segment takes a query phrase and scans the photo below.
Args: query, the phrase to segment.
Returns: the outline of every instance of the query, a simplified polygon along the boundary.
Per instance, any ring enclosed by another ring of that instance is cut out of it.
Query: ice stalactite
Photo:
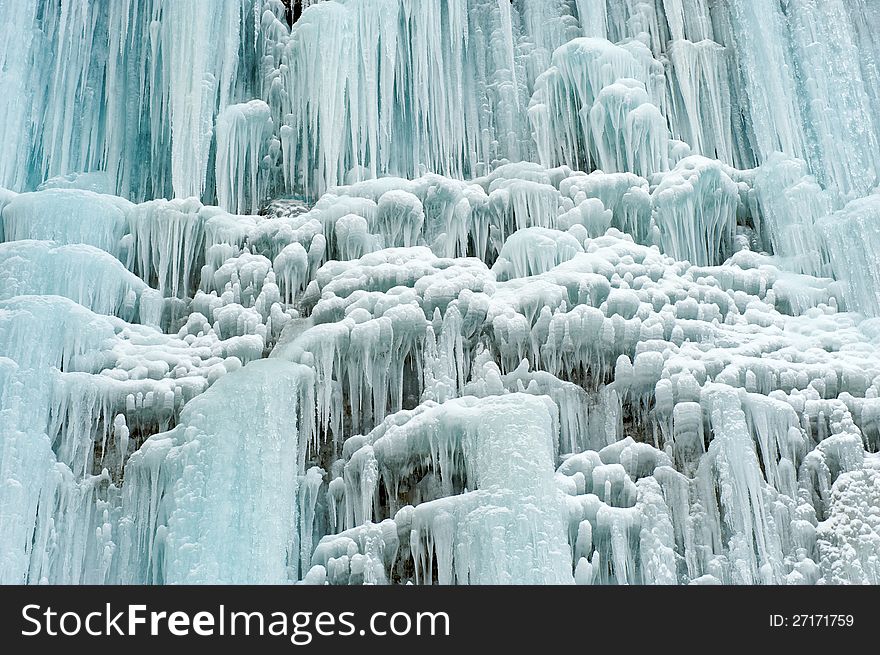
[[[557,124],[548,129],[540,115],[548,76],[581,36],[625,48],[651,69],[650,78],[620,70],[578,100],[580,111],[606,86],[622,78],[640,78],[656,111],[643,107],[632,116],[636,134],[604,136],[653,153],[666,132],[695,152],[744,169],[761,163],[778,149],[808,162],[809,172],[847,200],[866,193],[878,180],[872,149],[878,72],[870,26],[874,11],[859,4],[796,2],[788,16],[776,0],[756,3],[733,1],[717,8],[702,0],[683,2],[530,1],[461,0],[448,6],[433,1],[414,8],[398,0],[308,3],[293,28],[288,27],[285,6],[276,0],[241,0],[211,3],[211,11],[167,0],[116,3],[103,13],[93,0],[62,0],[37,11],[36,2],[6,9],[4,24],[12,29],[3,55],[8,113],[3,185],[19,191],[32,190],[48,177],[86,171],[108,173],[112,191],[134,200],[193,195],[212,202],[223,183],[241,184],[252,177],[245,167],[217,167],[219,117],[226,107],[260,98],[269,105],[274,131],[272,188],[317,196],[333,185],[392,173],[414,178],[427,170],[458,178],[478,176],[505,162],[536,159],[608,169],[608,159],[596,164],[588,152],[571,152],[572,143],[592,140],[589,117],[567,111],[562,98],[548,111]],[[809,47],[817,30],[837,46]],[[315,66],[317,52],[333,52]],[[846,62],[837,74],[828,62]],[[524,117],[531,98],[532,120]]]
[[[216,180],[218,205],[235,214],[255,214],[268,192],[271,160],[264,161],[264,157],[268,157],[269,143],[272,133],[272,121],[268,105],[257,99],[248,103],[228,106],[217,118]]]
[[[0,139],[5,144],[0,162],[0,186],[16,190],[23,190],[33,183],[34,175],[31,168],[33,129],[29,121],[32,99],[28,89],[31,83],[28,76],[41,36],[38,32],[27,27],[34,24],[39,3],[5,3],[0,10],[1,40],[3,45],[0,51],[0,67],[5,73],[0,79],[0,92],[5,100],[0,111]]]
[[[3,23],[19,33],[4,54],[4,82],[15,101],[8,105],[9,119],[3,123],[13,147],[4,151],[2,185],[27,191],[46,178],[83,171],[108,171],[114,191],[137,200],[169,194],[202,196],[211,152],[216,113],[248,92],[239,79],[241,40],[253,27],[254,5],[247,0],[210,3],[210,12],[200,5],[163,0],[117,2],[105,8],[93,0],[64,0],[50,3],[26,3],[6,8]]]
[[[497,278],[502,281],[509,278],[527,277],[547,272],[556,266],[571,259],[577,252],[584,252],[579,240],[568,233],[539,227],[519,229],[506,240],[493,267]]]
[[[743,584],[770,584],[778,580],[782,554],[778,547],[777,528],[772,518],[763,487],[765,483],[760,470],[754,444],[748,430],[737,396],[729,390],[712,390],[706,393],[714,436],[703,464],[706,470],[697,472],[701,484],[714,484],[719,498],[718,516],[710,518],[710,528],[729,550],[729,561],[720,563],[724,581]]]
[[[547,166],[566,164],[576,169],[602,168],[606,173],[625,170],[645,174],[664,169],[668,150],[667,130],[658,105],[662,97],[663,67],[638,40],[620,46],[598,38],[578,38],[561,47],[553,54],[553,65],[538,78],[529,109],[529,115],[542,163]]]
[[[657,107],[649,102],[648,95],[641,83],[625,78],[601,89],[589,112],[589,120],[592,139],[595,144],[597,168],[609,172],[630,171],[646,178],[655,172],[668,170],[669,139],[665,119]]]
[[[498,398],[450,400],[446,403],[422,405],[418,410],[394,415],[362,440],[345,467],[345,479],[371,480],[347,495],[347,503],[373,505],[370,498],[382,484],[391,498],[412,498],[416,506],[390,507],[393,528],[391,543],[371,537],[369,524],[325,539],[316,549],[315,558],[329,573],[330,583],[347,583],[362,576],[366,582],[368,569],[355,570],[355,558],[362,559],[380,567],[382,581],[394,581],[397,568],[414,567],[416,582],[491,584],[543,582],[572,583],[564,522],[562,518],[563,494],[555,485],[553,473],[555,409],[539,397],[512,395]],[[386,518],[354,510],[358,522]],[[355,554],[339,549],[352,540],[355,546]],[[460,494],[437,498],[463,486],[467,490]],[[426,472],[418,462],[427,458],[430,462]],[[370,477],[366,467],[374,467]]]
[[[827,254],[834,275],[845,284],[845,296],[850,307],[872,316],[880,315],[880,275],[874,253],[879,246],[880,230],[877,222],[880,217],[880,195],[875,194],[849,203],[844,208],[820,221],[817,226],[824,241],[822,245]]]
[[[874,123],[877,107],[868,90],[873,72],[865,79],[861,72],[861,58],[856,55],[851,21],[864,21],[860,8],[840,2],[817,3],[810,0],[794,2],[786,13],[778,2],[769,0],[756,3],[736,0],[720,8],[718,15],[722,28],[721,40],[736,54],[739,92],[749,109],[745,133],[757,163],[762,163],[773,151],[780,151],[807,161],[813,174],[825,185],[844,196],[863,195],[878,183]],[[784,62],[784,65],[768,65],[767,62]]]
[[[330,583],[828,584],[878,582],[876,513],[880,438],[880,298],[876,271],[880,110],[878,10],[867,0],[655,0],[423,0],[333,0],[299,3],[295,16],[281,0],[98,2],[94,0],[21,1],[0,8],[0,330],[0,581],[19,583]]]
[[[21,490],[30,500],[19,499],[25,515],[18,516],[22,526],[5,525],[4,533],[23,535],[4,543],[4,582],[110,582],[110,563],[116,545],[119,490],[114,484],[127,457],[148,434],[174,425],[183,406],[221,376],[262,354],[262,340],[248,354],[250,336],[220,342],[212,331],[203,336],[172,337],[146,326],[129,325],[117,319],[98,315],[68,299],[49,295],[34,296],[20,295],[0,303],[0,336],[4,345],[4,465],[11,479],[20,479]],[[41,333],[41,347],[27,351],[27,334]],[[79,297],[84,291],[74,289],[76,278],[67,281],[69,294]],[[100,527],[98,544],[94,543],[95,528]],[[51,555],[60,548],[64,554]],[[26,461],[20,457],[30,451]]]
[[[0,550],[2,583],[49,583],[107,582],[108,558],[112,556],[109,529],[103,530],[107,518],[100,488],[106,485],[106,476],[76,478],[67,464],[57,461],[49,431],[54,370],[87,365],[96,347],[113,334],[112,325],[71,301],[50,296],[21,296],[0,304],[0,339],[4,345],[0,366],[0,395],[3,401],[1,424],[4,436],[0,449],[0,462],[6,482],[2,493],[5,510],[2,516],[4,538]],[[42,348],[28,348],[28,335],[42,333]]]
[[[375,428],[426,398],[449,402],[460,396],[495,397],[521,391],[553,402],[553,446],[563,453],[602,452],[603,467],[589,485],[576,476],[561,491],[595,489],[571,515],[572,577],[581,582],[654,582],[674,580],[779,581],[788,575],[787,557],[802,580],[817,578],[814,550],[797,555],[785,535],[765,537],[771,554],[744,551],[724,534],[741,535],[747,524],[696,534],[685,517],[715,511],[708,500],[714,474],[700,474],[723,448],[701,408],[701,385],[712,380],[758,394],[808,392],[809,404],[786,398],[799,417],[778,426],[766,417],[780,409],[742,402],[752,457],[762,459],[759,484],[794,499],[795,482],[815,478],[812,466],[795,473],[805,459],[802,445],[791,451],[789,432],[804,421],[826,431],[816,402],[842,392],[873,397],[878,369],[859,372],[871,337],[836,312],[840,291],[833,282],[778,270],[772,258],[744,250],[720,266],[695,266],[673,260],[617,231],[592,239],[580,222],[561,229],[511,226],[493,270],[474,258],[438,257],[425,246],[380,249],[351,261],[324,261],[324,229],[334,235],[333,252],[344,255],[335,224],[354,210],[365,212],[377,238],[420,226],[444,204],[423,204],[431,189],[468,188],[425,181],[385,180],[340,188],[313,211],[289,210],[286,218],[236,217],[187,200],[199,237],[175,236],[175,223],[155,218],[173,232],[140,237],[144,243],[180,243],[156,252],[192,252],[179,260],[205,258],[189,317],[174,339],[116,323],[113,365],[92,378],[108,361],[103,354],[86,367],[62,371],[48,397],[47,439],[57,443],[57,455],[85,484],[97,464],[117,472],[144,436],[181,424],[185,403],[259,355],[275,330],[267,326],[284,312],[274,358],[291,360],[315,375],[316,428],[299,446],[304,467],[333,443],[347,452],[361,439],[350,435]],[[532,178],[519,215],[561,226],[567,199],[603,202],[577,194],[598,193],[624,217],[625,195],[651,202],[638,177],[590,175],[520,166],[505,172]],[[305,546],[295,547],[304,566],[316,562],[330,581],[392,579],[409,573],[387,569],[384,529],[359,527],[374,511],[372,502],[350,501],[330,484],[338,517],[296,520],[294,534],[319,535],[332,524],[356,530],[364,558],[343,563],[309,557]],[[169,544],[166,517],[120,519],[120,489],[109,486],[107,538],[118,547],[123,534],[151,557],[150,563],[113,560],[105,580],[137,568],[140,581],[164,579]],[[431,552],[447,561],[455,513],[447,511],[416,548],[417,560]],[[475,182],[465,196],[450,196],[445,202],[480,199],[507,189],[501,176]],[[686,498],[688,484],[705,490],[695,504],[662,505],[655,485]],[[147,230],[154,203],[129,207],[125,227]],[[631,460],[636,441],[621,439],[633,430],[660,471],[650,472]],[[204,345],[209,358],[196,368],[179,357]],[[298,311],[285,310],[275,268],[298,306]],[[868,430],[871,406],[848,401]],[[559,196],[551,205],[535,204],[544,186]],[[89,284],[71,277],[69,293],[78,297]],[[432,507],[429,482],[416,498]],[[124,466],[132,490],[141,486],[131,467]],[[826,493],[810,511],[825,517]],[[731,207],[742,191],[729,181]],[[688,562],[686,571],[673,562],[672,551]],[[505,567],[471,577],[505,575]],[[764,570],[761,558],[774,560],[774,571]],[[834,472],[817,484],[830,490]],[[689,483],[673,466],[701,481]],[[88,563],[81,575],[103,571]],[[330,478],[340,472],[323,461]],[[769,530],[769,517],[753,530]],[[311,485],[308,498],[325,493]],[[783,336],[760,335],[770,327]],[[714,555],[698,555],[701,543]],[[470,210],[486,210],[484,199]],[[398,519],[415,520],[406,510]]]
[[[677,259],[687,260],[699,265],[720,264],[731,250],[736,223],[737,206],[739,199],[738,187],[718,162],[696,156],[683,159],[669,175],[665,176],[654,192],[654,221],[660,233],[659,239],[662,249]]]
[[[465,92],[462,59],[465,54],[466,30],[464,2],[455,2],[443,8],[434,1],[407,8],[396,0],[380,3],[318,3],[305,11],[291,33],[282,58],[282,113],[291,117],[280,130],[285,156],[287,186],[303,188],[307,194],[316,194],[331,186],[383,173],[418,174],[420,162],[437,171],[460,176],[474,167],[478,137],[467,113],[463,124],[443,118],[462,114],[457,104]],[[397,128],[409,132],[408,139],[392,142],[391,135]],[[319,55],[327,50],[339,54],[330,59]],[[395,85],[405,85],[409,91],[394,92]]]
[[[34,163],[43,179],[74,171],[100,170],[102,160],[102,142],[99,118],[108,88],[101,88],[103,57],[93,57],[94,50],[99,50],[105,27],[94,15],[96,8],[91,0],[74,0],[62,3],[45,3],[38,20],[45,31],[35,39],[35,51],[31,54],[33,70],[46,76],[44,87],[29,90],[34,94],[34,144],[39,157]],[[54,58],[47,58],[43,52],[43,46],[53,52]],[[27,91],[20,95],[26,97]]]
[[[879,107],[873,104],[861,73],[861,60],[852,37],[853,7],[840,0],[819,3],[811,0],[798,0],[787,16],[790,23],[797,73],[803,86],[802,103],[809,108],[808,126],[811,132],[811,143],[821,154],[822,167],[817,173],[826,184],[848,199],[866,194],[880,182],[880,148],[875,121]]]
[[[279,102],[284,125],[280,128],[287,186],[314,196],[335,185],[389,174],[413,177],[428,171],[459,178],[480,175],[496,162],[526,160],[531,154],[527,125],[522,118],[534,80],[546,66],[554,49],[576,34],[574,18],[560,13],[565,3],[497,3],[484,0],[458,0],[444,4],[433,1],[412,5],[396,0],[369,3],[353,1],[320,3],[307,7],[287,38],[282,35],[282,57],[265,96],[271,106]],[[338,56],[316,59],[323,51],[334,51]],[[481,99],[476,103],[462,101],[470,97]]]
[[[177,296],[189,296],[193,285],[192,278],[198,273],[203,249],[204,237],[203,217],[199,213],[202,207],[194,198],[184,200],[159,200],[147,202],[134,207],[129,214],[130,232],[128,236],[126,264],[128,268],[152,283],[166,295]]]
[[[804,161],[788,158],[777,152],[757,172],[754,186],[755,216],[767,245],[776,255],[786,259],[793,270],[819,276],[824,270],[825,256],[819,239],[818,222],[831,212],[832,202],[827,192],[819,186],[814,177],[807,175]]]
[[[172,2],[162,8],[167,12],[163,17],[166,73],[170,89],[170,121],[171,127],[172,189],[176,197],[201,196],[205,188],[215,115],[231,102],[237,65],[238,44],[240,37],[240,14],[247,2],[218,2],[206,15],[198,4]]]
[[[673,40],[668,50],[672,80],[670,84],[672,124],[674,137],[690,145],[694,152],[726,162],[734,163],[739,161],[732,133],[732,113],[729,83],[729,55],[726,49],[708,37],[695,43],[685,39]]]

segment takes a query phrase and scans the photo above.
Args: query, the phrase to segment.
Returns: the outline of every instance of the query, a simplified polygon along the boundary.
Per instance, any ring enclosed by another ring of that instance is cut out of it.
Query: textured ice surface
[[[295,25],[280,0],[0,2],[0,449],[0,583],[324,583],[833,584],[880,582],[880,259],[880,10],[869,0],[661,0],[647,2],[599,0],[331,0],[303,2]]]
[[[253,100],[247,103],[232,105],[224,109],[217,118],[216,180],[218,204],[225,209],[239,213],[256,213],[267,194],[269,170],[263,157],[268,157],[268,149],[280,147],[278,142],[270,143],[272,132],[272,120],[269,106],[259,100]]]
[[[872,316],[880,316],[880,266],[876,254],[880,248],[880,193],[868,197],[852,201],[842,209],[821,221],[818,225],[832,273],[845,284],[845,295],[852,308]]]
[[[140,482],[128,486],[122,503],[120,574],[130,582],[171,583],[278,583],[298,577],[297,509],[294,502],[279,516],[278,500],[295,498],[303,458],[297,455],[308,441],[313,423],[313,371],[278,360],[259,360],[221,378],[210,389],[187,404],[173,431],[153,435],[128,462],[125,475]]]
[[[435,565],[437,581],[442,584],[572,583],[573,579],[564,513],[564,494],[554,481],[554,405],[548,398],[516,394],[482,399],[467,397],[438,404],[428,401],[414,410],[396,413],[365,436],[347,441],[342,481],[346,493],[345,514],[336,519],[345,530],[319,543],[312,562],[325,568],[330,583],[383,582],[399,575],[409,557],[399,557],[400,532],[409,544],[416,582],[430,582]],[[376,516],[372,498],[382,485],[390,501]],[[415,487],[411,485],[409,472],[426,466],[433,471]]]

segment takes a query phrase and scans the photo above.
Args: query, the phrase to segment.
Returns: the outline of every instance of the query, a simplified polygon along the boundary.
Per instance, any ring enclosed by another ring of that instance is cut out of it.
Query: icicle
[[[694,155],[679,162],[672,173],[663,177],[662,183],[652,192],[654,207],[654,219],[660,231],[660,244],[663,251],[677,259],[688,260],[697,265],[716,264],[723,260],[730,246],[734,230],[738,197],[737,188],[720,164]]]
[[[239,214],[256,213],[268,190],[268,173],[262,162],[273,129],[269,106],[259,100],[254,100],[247,103],[229,106],[220,113],[216,121],[217,149],[215,168],[218,204],[228,211]]]

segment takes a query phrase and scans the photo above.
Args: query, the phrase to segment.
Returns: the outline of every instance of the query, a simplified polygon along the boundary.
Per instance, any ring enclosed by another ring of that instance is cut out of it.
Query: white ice
[[[486,583],[673,584],[878,584],[880,432],[880,86],[880,10],[869,0],[666,0],[655,2],[596,0],[329,0],[302,2],[294,25],[282,0],[0,2],[0,457],[0,583],[210,583],[413,584]]]

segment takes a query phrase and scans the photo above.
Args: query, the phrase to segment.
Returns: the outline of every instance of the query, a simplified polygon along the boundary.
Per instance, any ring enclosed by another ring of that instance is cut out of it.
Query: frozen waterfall
[[[0,583],[611,584],[880,584],[880,3],[869,0],[226,0],[18,0],[0,3],[0,576]]]

